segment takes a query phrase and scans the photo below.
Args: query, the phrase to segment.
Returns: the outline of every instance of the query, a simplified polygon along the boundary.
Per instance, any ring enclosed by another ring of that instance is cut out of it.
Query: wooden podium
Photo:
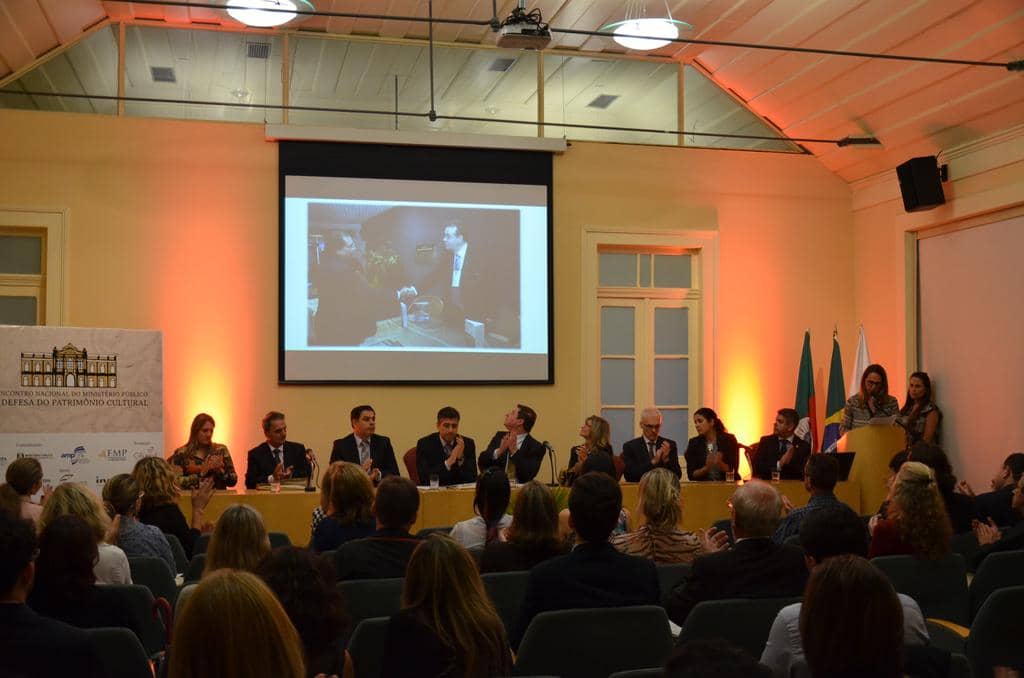
[[[860,486],[861,506],[861,514],[873,514],[889,494],[885,482],[889,472],[888,464],[893,455],[906,447],[906,437],[903,429],[894,425],[868,425],[849,431],[839,439],[837,446],[839,452],[856,452],[848,480],[857,482]]]

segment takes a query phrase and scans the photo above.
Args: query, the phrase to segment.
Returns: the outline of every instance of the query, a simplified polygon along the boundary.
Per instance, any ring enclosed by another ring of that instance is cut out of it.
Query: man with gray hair
[[[630,482],[638,482],[644,474],[654,468],[660,467],[668,469],[679,479],[681,474],[676,441],[661,437],[662,415],[660,411],[652,406],[642,410],[640,421],[641,436],[624,443],[622,453],[625,481]]]
[[[694,606],[705,600],[740,598],[797,597],[802,595],[807,577],[802,550],[792,545],[775,543],[772,538],[781,518],[782,498],[771,484],[756,480],[747,482],[736,490],[729,504],[732,529],[736,543],[732,549],[702,556],[694,561],[691,574],[671,591],[666,607],[670,619],[681,627]]]

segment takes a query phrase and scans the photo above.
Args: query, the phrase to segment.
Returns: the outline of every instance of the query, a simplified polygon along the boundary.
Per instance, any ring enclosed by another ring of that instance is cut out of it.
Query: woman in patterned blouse
[[[171,574],[175,574],[177,569],[169,543],[160,528],[137,521],[137,515],[140,509],[143,494],[132,475],[122,473],[110,478],[104,486],[102,493],[104,507],[114,523],[114,528],[111,535],[112,543],[120,547],[128,557],[154,557],[162,559],[168,566]]]
[[[900,409],[900,419],[906,431],[908,446],[922,440],[929,443],[939,445],[940,429],[942,413],[933,400],[930,376],[925,372],[915,372],[909,378],[907,395],[904,406]]]
[[[179,484],[182,489],[190,489],[198,487],[200,481],[206,478],[213,478],[215,489],[224,489],[236,486],[237,478],[230,454],[226,446],[212,441],[215,422],[210,414],[200,413],[193,419],[188,442],[184,446],[177,448],[168,461],[172,466],[182,469]]]
[[[840,431],[841,434],[868,424],[872,419],[894,417],[899,413],[899,405],[897,399],[893,396],[889,395],[887,375],[883,367],[878,364],[872,364],[866,368],[861,378],[859,393],[848,399],[843,414]]]

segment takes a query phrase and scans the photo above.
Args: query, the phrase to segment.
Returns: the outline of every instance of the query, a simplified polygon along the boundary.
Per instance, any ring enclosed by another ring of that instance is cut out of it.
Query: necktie
[[[781,440],[780,443],[780,454],[779,452],[780,459],[785,455],[788,450],[789,446],[789,440]]]
[[[366,441],[359,441],[359,459],[361,464],[365,463],[365,461],[369,458],[370,454]]]
[[[653,459],[655,455],[655,443],[649,440],[647,444],[648,448],[649,454],[650,459]]]
[[[275,464],[278,465],[282,464],[283,460],[282,459],[281,449],[276,447],[273,451],[274,458],[275,460]]]
[[[453,446],[449,443],[445,443],[444,446],[445,453],[445,457],[446,459],[451,456],[453,450]]]

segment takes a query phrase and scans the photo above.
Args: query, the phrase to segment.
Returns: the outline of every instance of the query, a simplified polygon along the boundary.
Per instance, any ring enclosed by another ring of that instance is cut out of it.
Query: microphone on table
[[[316,488],[313,483],[313,472],[316,471],[318,481],[319,471],[319,466],[315,454],[311,448],[306,448],[306,458],[310,463],[310,472],[307,476],[306,483],[304,490],[306,492],[315,492]]]
[[[551,482],[548,484],[553,487],[557,485],[555,478],[555,474],[554,449],[547,440],[542,442],[542,447],[546,450],[549,461]]]

